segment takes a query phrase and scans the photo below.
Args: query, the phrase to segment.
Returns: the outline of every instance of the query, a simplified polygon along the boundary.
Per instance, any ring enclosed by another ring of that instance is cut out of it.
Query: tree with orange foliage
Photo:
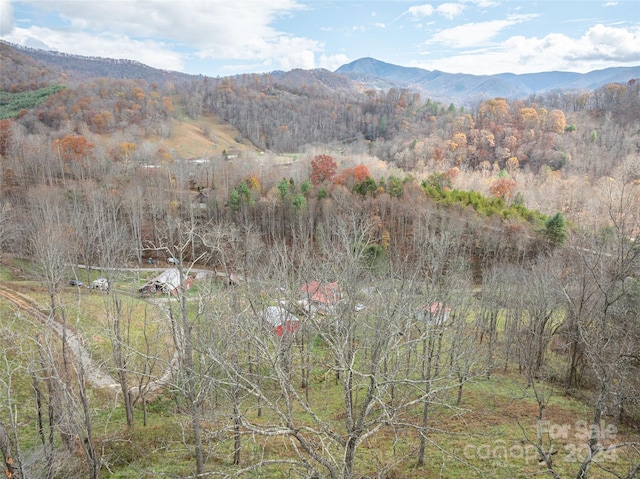
[[[352,185],[345,185],[354,191],[364,196],[368,193],[374,194],[378,186],[376,182],[371,176],[368,169],[365,165],[361,164],[351,170]]]
[[[83,160],[83,159],[92,157],[95,145],[87,140],[84,136],[78,136],[68,135],[64,138],[55,140],[54,146],[64,161],[74,161],[78,162]]]
[[[21,468],[19,463],[14,458],[12,451],[10,434],[2,422],[0,422],[0,453],[1,451],[4,459],[4,471],[3,471],[7,478],[20,478],[20,472]]]
[[[165,97],[162,98],[162,108],[166,117],[169,117],[174,111],[174,106],[172,101],[171,98],[165,96]]]
[[[514,156],[507,159],[505,163],[505,166],[508,172],[512,174],[518,169],[520,164],[518,158]]]
[[[106,129],[106,123],[103,116],[99,113],[97,113],[91,118],[91,122],[92,130],[98,133],[104,133]]]
[[[548,113],[545,126],[547,131],[558,133],[564,133],[566,126],[566,118],[563,110],[555,109]]]
[[[359,164],[353,169],[353,173],[355,181],[359,183],[371,177],[371,175],[367,167],[363,164]]]
[[[165,164],[169,164],[173,163],[174,160],[172,154],[168,151],[162,148],[160,148],[156,153],[157,158],[158,158],[163,165]]]
[[[126,163],[130,162],[136,149],[136,144],[129,142],[121,142],[113,151],[114,158],[118,161],[122,161],[122,162]]]
[[[245,181],[250,190],[253,190],[259,192],[261,191],[261,184],[258,178],[254,175],[253,175],[246,179]]]
[[[433,151],[433,155],[432,158],[435,163],[439,166],[443,163],[444,157],[444,153],[443,149],[439,147],[435,147]]]
[[[518,112],[518,118],[521,123],[523,128],[528,129],[534,129],[538,127],[540,119],[538,112],[533,108],[527,107],[523,107]]]
[[[453,167],[444,172],[444,175],[450,179],[451,180],[455,180],[458,176],[461,170],[457,167]]]
[[[339,185],[345,186],[350,189],[354,183],[354,170],[351,168],[345,168],[338,173],[333,176],[331,180],[334,184]]]
[[[515,186],[515,181],[509,178],[499,178],[491,184],[489,190],[491,195],[500,198],[505,199],[511,197],[513,190]]]
[[[454,134],[452,139],[450,143],[450,148],[453,152],[454,151],[458,148],[463,148],[467,146],[467,138],[465,134],[463,133],[458,132]]]
[[[0,120],[0,156],[5,156],[7,153],[13,139],[13,122],[10,120]]]
[[[311,166],[312,170],[310,179],[315,186],[325,181],[329,181],[336,174],[337,168],[337,164],[331,156],[323,154],[321,155],[316,155],[311,162]]]

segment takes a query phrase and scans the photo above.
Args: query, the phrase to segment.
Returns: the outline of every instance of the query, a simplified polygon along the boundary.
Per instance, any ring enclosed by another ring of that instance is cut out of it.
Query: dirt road
[[[95,363],[87,349],[83,346],[81,338],[73,331],[68,328],[64,331],[63,325],[53,319],[48,315],[40,311],[32,299],[23,294],[0,285],[0,297],[26,313],[31,317],[52,330],[61,338],[66,337],[66,343],[73,355],[81,362],[86,375],[87,381],[97,388],[118,388],[119,385],[116,380]]]

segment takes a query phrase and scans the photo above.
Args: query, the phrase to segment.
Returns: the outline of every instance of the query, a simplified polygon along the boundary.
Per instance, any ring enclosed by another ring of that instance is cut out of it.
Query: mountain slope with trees
[[[151,83],[184,82],[195,76],[181,73],[156,69],[132,60],[104,58],[100,57],[88,57],[25,47],[0,41],[0,51],[2,78],[2,90],[8,90],[4,82],[11,81],[11,88],[26,88],[35,80],[53,82],[80,82],[90,79],[98,78],[129,79],[143,80]],[[35,72],[25,69],[25,65],[37,65],[39,70]]]

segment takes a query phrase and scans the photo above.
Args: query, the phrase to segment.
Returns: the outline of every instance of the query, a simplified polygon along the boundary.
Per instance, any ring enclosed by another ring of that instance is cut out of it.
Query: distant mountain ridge
[[[437,70],[431,71],[413,67],[404,67],[380,61],[368,56],[340,67],[334,72],[374,88],[405,88],[418,91],[429,98],[463,104],[479,100],[498,97],[515,98],[522,98],[535,93],[542,93],[554,90],[593,90],[609,83],[626,83],[631,80],[640,78],[640,66],[630,67],[615,67],[583,73],[557,71],[526,74],[505,73],[493,75],[454,74],[442,72]]]
[[[301,94],[322,96],[331,92],[360,92],[370,89],[388,90],[393,87],[419,92],[423,97],[444,103],[453,103],[457,105],[471,105],[481,100],[499,97],[513,99],[556,90],[594,90],[610,83],[626,83],[633,79],[640,79],[640,66],[608,68],[583,74],[570,72],[548,72],[525,74],[504,73],[495,75],[454,74],[435,70],[431,71],[413,67],[403,67],[367,57],[345,64],[333,72],[323,69],[276,71],[259,75],[269,76],[273,81]],[[195,80],[204,76],[157,69],[136,61],[74,55],[35,49],[0,41],[0,89],[7,90],[19,81],[27,90],[35,77],[41,85],[72,81],[83,81],[90,78],[137,79],[160,83],[168,82],[181,83]]]
[[[2,75],[14,76],[24,63],[21,57],[25,56],[38,63],[50,70],[50,76],[55,76],[63,73],[69,77],[81,81],[89,78],[142,79],[149,82],[184,82],[198,76],[179,72],[157,69],[134,60],[84,56],[37,49],[21,46],[0,40],[0,60],[2,60]]]

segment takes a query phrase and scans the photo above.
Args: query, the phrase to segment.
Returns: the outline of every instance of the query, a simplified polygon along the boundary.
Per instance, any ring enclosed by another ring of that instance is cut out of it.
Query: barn
[[[298,318],[281,306],[271,306],[264,309],[261,313],[261,319],[274,330],[277,336],[281,337],[285,334],[294,332],[298,330],[300,322],[299,318]]]

